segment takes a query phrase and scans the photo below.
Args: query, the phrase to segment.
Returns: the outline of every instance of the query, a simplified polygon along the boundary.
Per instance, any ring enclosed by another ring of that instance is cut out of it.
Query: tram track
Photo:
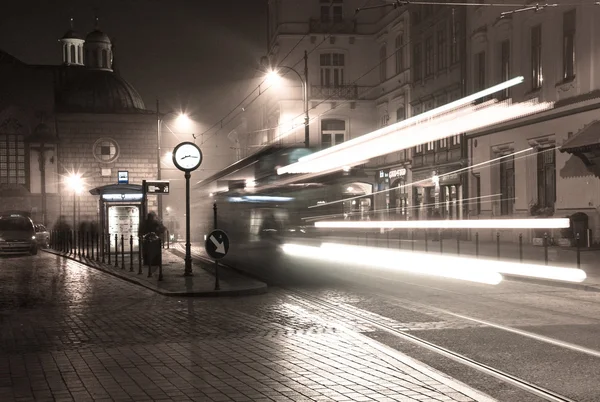
[[[556,402],[575,402],[574,400],[548,389],[527,381],[511,374],[485,364],[416,336],[382,323],[372,318],[366,317],[332,303],[296,289],[288,288],[283,288],[292,295],[296,295],[297,298],[325,308],[329,311],[334,311],[346,316],[350,316],[357,320],[386,332],[397,337],[412,343],[481,372],[546,400]]]

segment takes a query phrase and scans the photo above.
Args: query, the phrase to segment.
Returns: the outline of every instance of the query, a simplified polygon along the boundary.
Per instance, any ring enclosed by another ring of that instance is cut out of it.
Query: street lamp
[[[305,132],[305,147],[308,148],[310,144],[309,133],[309,119],[308,96],[308,61],[307,53],[305,50],[304,55],[304,79],[298,71],[291,67],[285,66],[280,66],[267,72],[265,79],[267,83],[272,85],[276,85],[281,78],[278,73],[278,69],[287,69],[295,73],[299,78],[302,84],[303,90],[303,99],[305,119],[304,118]]]
[[[80,194],[83,188],[83,180],[80,174],[75,173],[71,173],[67,178],[66,176],[65,182],[69,188],[73,191],[73,230],[77,230],[76,213],[76,198],[77,194]]]
[[[162,125],[164,121],[167,116],[172,114],[176,114],[176,121],[178,127],[187,128],[191,125],[192,121],[185,113],[181,112],[170,111],[163,114],[159,113],[159,101],[157,100],[156,108],[157,112],[157,176],[157,180],[161,180],[161,149]],[[158,216],[161,221],[163,217],[162,206],[162,195],[158,195]]]

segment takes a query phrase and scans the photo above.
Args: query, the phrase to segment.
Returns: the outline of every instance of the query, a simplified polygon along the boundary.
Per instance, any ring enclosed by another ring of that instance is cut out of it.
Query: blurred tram
[[[251,251],[275,252],[284,239],[309,239],[315,235],[314,222],[323,219],[350,219],[354,220],[369,219],[373,204],[372,185],[361,169],[351,169],[323,175],[277,175],[276,168],[293,163],[309,152],[306,148],[290,148],[275,147],[266,150],[252,158],[225,169],[222,173],[202,182],[194,187],[192,198],[192,233],[202,236],[196,239],[192,234],[192,241],[204,241],[207,234],[215,228],[213,204],[217,206],[216,227],[228,233],[231,245],[227,260],[249,258]],[[363,197],[340,202],[332,202],[359,196]]]

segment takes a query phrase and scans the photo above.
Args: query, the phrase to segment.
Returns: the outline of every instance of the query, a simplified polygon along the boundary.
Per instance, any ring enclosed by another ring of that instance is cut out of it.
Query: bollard
[[[114,235],[115,245],[115,267],[118,267],[118,256],[119,258],[118,249],[118,234],[116,234]]]
[[[414,253],[415,246],[415,243],[414,230],[411,230],[411,248]]]
[[[101,241],[101,253],[102,251],[101,261],[104,265],[105,262],[105,255],[104,242],[105,240],[103,232],[101,235],[99,232],[99,237]]]
[[[143,273],[142,270],[142,237],[140,236],[138,236],[138,275]]]
[[[170,249],[170,233],[168,229],[167,232],[167,249]]]
[[[546,233],[544,233],[544,251],[545,265],[548,265],[548,234]]]
[[[520,233],[519,236],[519,259],[522,264],[523,260],[523,252],[522,245],[523,247],[522,240],[522,233]]]
[[[428,252],[428,231],[429,230],[425,229],[425,252]]]
[[[124,236],[122,233],[121,238],[121,269],[125,269],[125,265],[124,256],[125,255],[124,250]]]
[[[111,238],[110,233],[107,233],[107,246],[106,248],[108,256],[108,265],[111,265],[111,249],[110,251],[111,243]]]
[[[85,231],[85,236],[84,234],[85,240],[85,258],[90,258],[89,247],[89,232],[87,231]]]
[[[438,233],[440,245],[440,254],[443,254],[443,241],[442,232],[443,231],[439,230]]]
[[[100,258],[100,239],[99,232],[95,232],[96,244],[96,261],[99,262]]]
[[[479,236],[478,232],[476,232],[475,237],[476,254],[476,258],[480,257],[479,256]]]
[[[95,259],[94,240],[95,233],[93,232],[90,233],[91,243],[91,259],[93,260]]]
[[[159,272],[158,281],[162,281],[163,280],[162,263],[162,251],[159,260]],[[159,248],[160,249],[164,246],[164,242],[159,237],[159,241],[161,244]]]
[[[130,235],[129,246],[130,244],[130,272],[133,272],[133,235]]]
[[[85,256],[85,253],[83,249],[84,242],[83,241],[83,235],[82,231],[78,231],[78,252],[78,256],[81,257],[82,255]]]
[[[577,268],[580,268],[580,236],[578,232],[576,235],[576,254]]]
[[[500,234],[498,231],[496,236],[497,250],[497,259],[500,260]]]
[[[457,230],[457,255],[460,255],[460,232],[461,231]]]

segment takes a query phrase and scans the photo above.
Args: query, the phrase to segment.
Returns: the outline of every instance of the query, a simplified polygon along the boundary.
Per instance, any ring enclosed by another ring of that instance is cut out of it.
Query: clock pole
[[[191,175],[189,170],[185,171],[186,191],[186,246],[185,265],[184,276],[193,276],[192,269],[191,249],[190,238],[190,179]]]

